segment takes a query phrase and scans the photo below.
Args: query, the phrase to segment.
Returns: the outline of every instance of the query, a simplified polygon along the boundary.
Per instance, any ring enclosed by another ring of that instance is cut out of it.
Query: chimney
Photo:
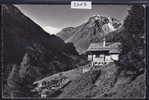
[[[106,40],[104,36],[103,41],[103,47],[107,46],[106,45]]]

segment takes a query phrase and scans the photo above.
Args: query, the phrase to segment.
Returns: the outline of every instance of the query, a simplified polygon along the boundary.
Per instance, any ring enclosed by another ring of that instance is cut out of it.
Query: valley
[[[72,26],[64,28],[63,30],[55,35],[52,35],[46,32],[36,23],[31,19],[25,15],[18,8],[13,5],[8,4],[6,5],[2,5],[2,33],[3,39],[2,56],[3,60],[2,73],[3,92],[2,94],[4,98],[24,98],[22,97],[31,98],[52,98],[61,99],[70,98],[68,99],[76,98],[83,99],[90,98],[88,99],[111,98],[144,98],[145,96],[146,83],[145,74],[145,52],[144,45],[145,47],[144,18],[144,8],[141,6],[132,6],[123,22],[115,18],[101,15],[90,16],[88,20],[80,25],[75,27]],[[121,44],[118,46],[114,44],[116,44]]]

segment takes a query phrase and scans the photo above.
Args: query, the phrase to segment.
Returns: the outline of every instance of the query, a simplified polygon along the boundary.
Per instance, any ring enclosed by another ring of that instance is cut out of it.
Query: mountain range
[[[67,43],[73,43],[77,50],[80,54],[84,53],[85,51],[92,42],[101,42],[105,34],[106,35],[107,35],[112,32],[118,30],[120,30],[122,25],[122,21],[117,20],[116,18],[108,17],[97,15],[90,17],[87,22],[84,23],[76,27],[71,27],[65,28],[60,32],[56,34],[56,35],[62,39]]]

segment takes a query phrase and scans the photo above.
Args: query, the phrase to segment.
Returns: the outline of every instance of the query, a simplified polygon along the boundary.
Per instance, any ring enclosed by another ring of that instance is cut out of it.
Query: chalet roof
[[[91,43],[88,49],[86,50],[89,51],[109,51],[111,53],[120,53],[120,42],[116,42],[112,43],[113,42],[107,42],[105,47],[103,47],[103,43],[101,42],[99,43]]]
[[[120,49],[112,49],[108,52],[111,53],[120,53]]]

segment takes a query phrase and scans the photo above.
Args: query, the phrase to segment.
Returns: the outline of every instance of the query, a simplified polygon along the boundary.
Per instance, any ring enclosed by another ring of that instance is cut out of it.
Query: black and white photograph
[[[145,19],[145,5],[139,4],[140,5],[108,4],[92,4],[91,9],[76,9],[71,8],[70,4],[1,4],[1,25],[2,53],[1,57],[2,67],[1,65],[2,73],[1,71],[2,79],[1,84],[2,98],[15,99],[48,99],[52,98],[57,99],[114,99],[144,99],[146,95],[146,61],[145,48],[146,44]]]

